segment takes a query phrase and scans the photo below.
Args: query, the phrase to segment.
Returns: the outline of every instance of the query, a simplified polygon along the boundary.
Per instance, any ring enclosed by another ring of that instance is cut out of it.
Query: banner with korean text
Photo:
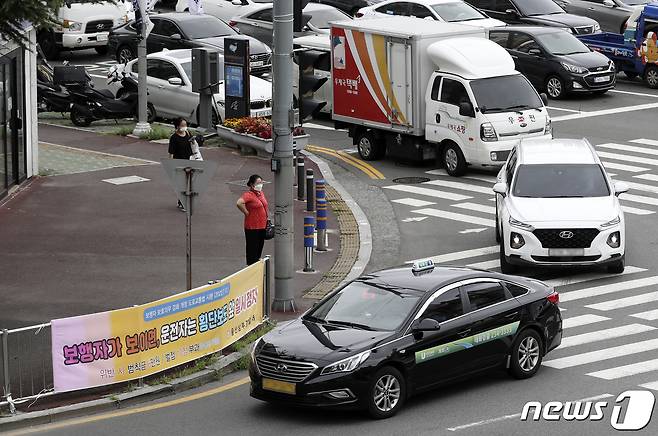
[[[106,385],[144,377],[221,350],[233,343],[261,324],[264,318],[265,286],[265,259],[254,264],[214,284],[201,287],[153,302],[129,308],[100,313],[52,320],[52,346],[54,385],[56,393]]]

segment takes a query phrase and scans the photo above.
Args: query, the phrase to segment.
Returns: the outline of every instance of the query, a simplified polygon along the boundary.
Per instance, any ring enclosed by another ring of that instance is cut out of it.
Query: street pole
[[[138,44],[138,121],[133,131],[133,135],[139,136],[149,133],[151,129],[151,127],[147,119],[147,62],[146,31],[147,27],[144,19],[142,19],[142,36]]]
[[[293,0],[275,0],[273,4],[273,112],[272,119],[274,138],[274,148],[273,159],[279,165],[275,174],[275,227],[276,225],[274,260],[275,290],[272,308],[276,311],[295,311],[293,284],[294,263],[293,240],[294,233],[293,220],[293,190],[294,178],[292,124],[293,68],[292,54],[293,42]]]
[[[186,290],[192,289],[192,265],[191,248],[192,244],[191,231],[192,198],[192,178],[194,169],[190,168],[185,168],[186,178],[186,193],[185,191],[186,198],[186,286],[187,284]]]

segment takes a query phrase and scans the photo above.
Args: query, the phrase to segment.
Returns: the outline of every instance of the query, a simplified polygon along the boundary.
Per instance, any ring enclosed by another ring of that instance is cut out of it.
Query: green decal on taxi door
[[[515,334],[518,329],[520,322],[516,322],[504,325],[481,333],[457,340],[419,351],[415,353],[415,359],[416,363],[420,363],[480,345],[497,339]]]

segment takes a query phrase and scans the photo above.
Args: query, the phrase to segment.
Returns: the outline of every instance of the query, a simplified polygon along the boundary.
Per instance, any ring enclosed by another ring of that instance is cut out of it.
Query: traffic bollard
[[[316,200],[317,204],[317,221],[316,225],[317,233],[317,251],[327,251],[328,247],[327,246],[327,203],[325,198],[318,197]]]
[[[315,199],[314,180],[313,169],[307,169],[306,172],[306,202],[306,209],[309,213],[315,211]]]
[[[314,240],[313,240],[315,225],[315,220],[313,216],[305,216],[304,219],[304,237],[305,259],[305,265],[303,271],[306,272],[314,272],[313,265],[313,256]]]
[[[297,159],[297,199],[300,201],[304,201],[305,197],[305,189],[304,174],[305,176],[304,167],[305,165],[303,156],[299,156]]]
[[[315,181],[315,193],[316,203],[318,198],[326,198],[325,182],[324,179],[319,179]]]

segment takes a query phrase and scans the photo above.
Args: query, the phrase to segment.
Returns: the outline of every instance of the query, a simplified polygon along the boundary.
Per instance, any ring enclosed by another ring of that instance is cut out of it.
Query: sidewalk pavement
[[[62,174],[37,178],[25,189],[12,198],[0,202],[0,272],[3,302],[0,306],[0,328],[14,328],[45,322],[51,319],[116,309],[155,300],[182,291],[185,285],[185,214],[177,209],[175,195],[158,161],[167,155],[167,145],[125,137],[98,134],[66,128],[40,125],[43,174]],[[216,161],[219,167],[207,191],[202,194],[192,219],[193,286],[203,285],[209,280],[227,276],[245,266],[245,254],[242,216],[235,206],[236,199],[244,192],[246,179],[253,173],[259,174],[267,181],[273,181],[269,159],[253,156],[242,156],[235,150],[223,147],[202,149],[204,159]],[[289,319],[310,306],[314,301],[301,296],[318,283],[337,260],[339,253],[338,221],[331,211],[328,220],[330,251],[314,255],[315,274],[295,273],[293,280],[298,313],[272,314],[274,319]],[[295,271],[301,271],[304,263],[303,236],[303,218],[306,214],[304,202],[294,201]],[[121,185],[110,184],[103,180],[126,176],[137,176],[147,180]],[[274,185],[269,183],[263,188],[274,212]],[[266,241],[264,255],[273,255],[274,241]],[[307,159],[307,165],[320,175],[318,168]]]

